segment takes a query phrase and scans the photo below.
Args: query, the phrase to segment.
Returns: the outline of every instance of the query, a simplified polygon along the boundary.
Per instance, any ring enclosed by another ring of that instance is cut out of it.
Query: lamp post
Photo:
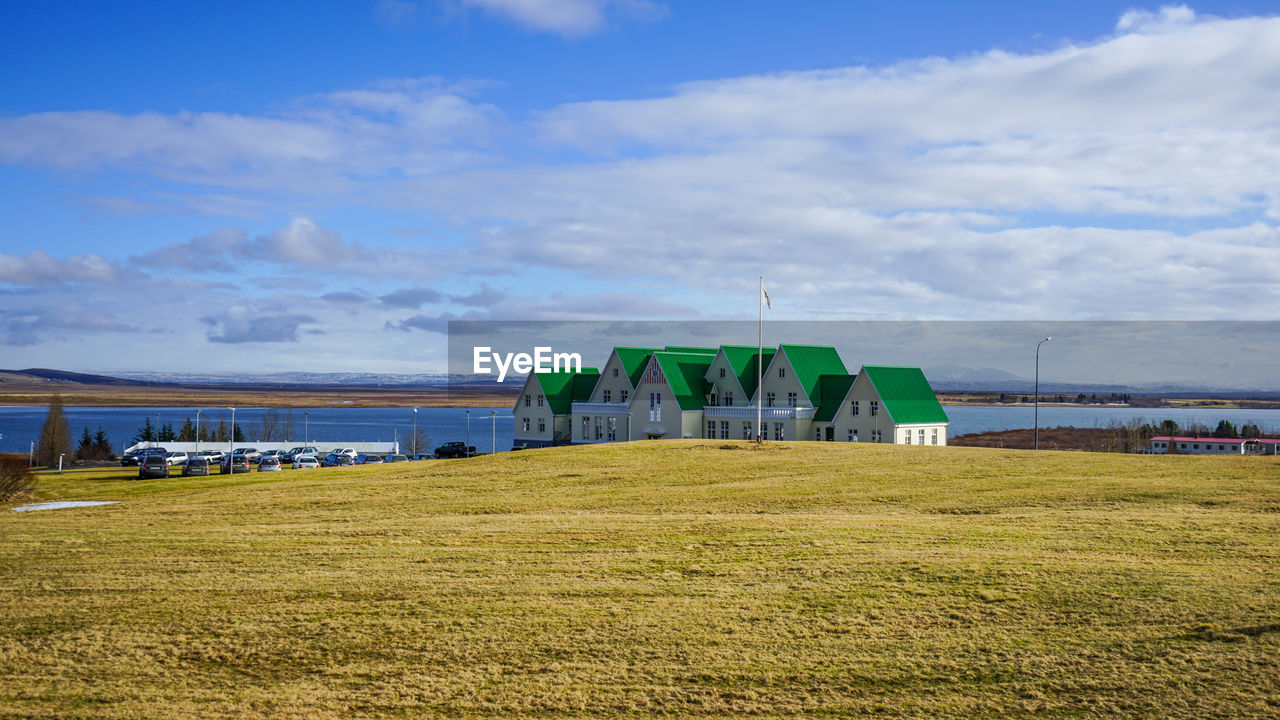
[[[304,410],[304,445],[309,445],[309,412]]]
[[[1052,336],[1048,336],[1037,343],[1035,359],[1035,399],[1034,422],[1034,449],[1038,450],[1039,447],[1038,418],[1039,392],[1038,387],[1038,373],[1040,349],[1041,345],[1052,340]]]
[[[196,454],[198,455],[200,451],[199,445],[200,439],[200,417],[201,409],[197,408],[195,411],[196,415],[195,435],[196,449]]]
[[[415,407],[413,410],[413,425],[411,445],[412,447],[412,454],[416,457],[417,453],[416,442],[417,438],[416,427],[416,417],[419,409]]]
[[[161,440],[160,439],[160,415],[158,412],[156,415],[156,419],[155,436],[157,441]]]
[[[228,458],[230,458],[234,453],[235,419],[234,421],[235,407],[227,407],[231,412],[231,426],[229,432],[229,447]],[[234,468],[232,468],[232,469],[234,473]]]
[[[470,408],[465,411],[466,415],[466,440],[465,444],[468,448],[470,447],[469,436],[469,430]]]
[[[496,453],[496,411],[491,411],[491,454]]]

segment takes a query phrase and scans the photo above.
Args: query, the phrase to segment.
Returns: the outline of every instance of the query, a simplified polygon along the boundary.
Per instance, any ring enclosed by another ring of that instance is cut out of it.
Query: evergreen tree
[[[178,441],[187,442],[194,442],[196,439],[196,435],[193,423],[190,418],[186,418],[183,423],[179,431],[177,438]]]
[[[85,426],[78,446],[75,453],[78,460],[88,460],[92,459],[93,453],[93,440],[86,425]]]
[[[36,455],[37,464],[51,467],[57,464],[60,454],[71,454],[72,435],[63,408],[63,404],[61,396],[55,393],[50,400],[48,413],[37,444]]]
[[[150,421],[150,416],[144,419],[144,424],[139,430],[137,434],[132,438],[131,443],[146,442],[156,441],[156,430]]]
[[[1240,429],[1240,436],[1247,438],[1256,438],[1261,437],[1261,431],[1258,425],[1251,423],[1243,425]]]
[[[1179,429],[1180,429],[1176,421],[1169,419],[1167,419],[1160,424],[1159,428],[1161,433],[1172,437],[1178,435]]]
[[[221,418],[218,423],[212,439],[217,442],[227,442],[230,438],[230,432],[225,418]]]
[[[162,442],[170,442],[176,440],[177,436],[171,423],[166,422],[162,426],[158,435],[158,440]]]
[[[1220,421],[1213,433],[1213,437],[1218,438],[1235,438],[1239,437],[1236,427],[1231,423],[1225,419]]]
[[[108,460],[112,459],[113,454],[113,446],[100,425],[94,437],[94,449],[96,458],[102,460]]]
[[[232,429],[232,442],[245,442],[246,438],[240,427],[237,422]]]

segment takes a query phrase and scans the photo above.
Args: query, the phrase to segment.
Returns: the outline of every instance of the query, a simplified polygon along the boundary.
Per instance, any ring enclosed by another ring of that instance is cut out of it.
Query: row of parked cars
[[[204,451],[192,455],[182,452],[167,451],[163,448],[149,448],[122,458],[122,465],[138,465],[140,477],[169,477],[171,467],[180,466],[182,476],[209,475],[213,467],[218,467],[221,474],[248,473],[257,464],[259,472],[279,471],[287,466],[297,469],[311,469],[324,467],[410,461],[410,457],[400,454],[379,455],[372,453],[357,453],[351,448],[336,448],[322,459],[318,458],[319,450],[312,446],[301,446],[288,451],[272,450],[260,452],[255,448],[237,448],[229,455],[219,451]],[[427,459],[431,456],[420,455],[412,459]]]

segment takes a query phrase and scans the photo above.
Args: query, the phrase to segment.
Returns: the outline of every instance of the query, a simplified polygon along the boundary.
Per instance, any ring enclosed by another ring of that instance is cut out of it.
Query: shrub
[[[35,485],[35,477],[28,466],[25,460],[18,456],[10,455],[0,455],[0,502],[28,493]]]

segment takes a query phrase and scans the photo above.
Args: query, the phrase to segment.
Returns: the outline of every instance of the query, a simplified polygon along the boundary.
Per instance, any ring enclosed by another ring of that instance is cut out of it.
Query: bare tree
[[[26,494],[34,487],[35,477],[22,457],[11,455],[0,455],[0,501],[4,501]]]
[[[36,453],[36,463],[48,467],[56,465],[60,455],[71,454],[72,435],[63,408],[63,403],[60,394],[55,393],[50,400],[48,413],[37,444]]]

